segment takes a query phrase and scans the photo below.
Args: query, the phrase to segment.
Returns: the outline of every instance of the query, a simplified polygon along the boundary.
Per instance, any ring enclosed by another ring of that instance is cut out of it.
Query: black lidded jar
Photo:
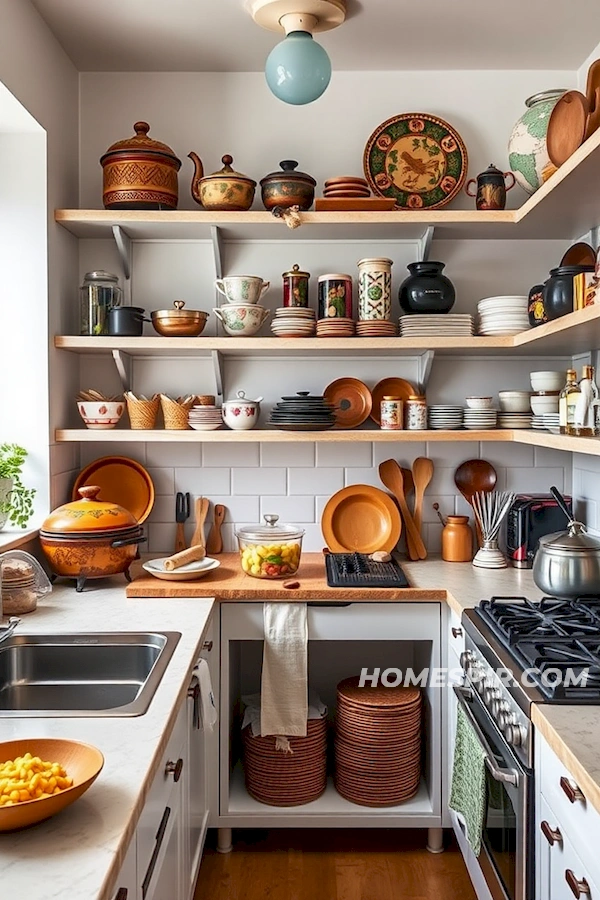
[[[404,312],[409,314],[446,313],[450,311],[456,301],[455,289],[449,278],[442,273],[446,263],[436,261],[423,261],[409,264],[407,267],[410,273],[400,287],[399,296],[400,305]]]
[[[577,274],[594,272],[594,265],[568,265],[557,267],[551,270],[549,279],[544,283],[543,294],[544,311],[547,320],[553,320],[561,317],[574,310],[574,278]]]

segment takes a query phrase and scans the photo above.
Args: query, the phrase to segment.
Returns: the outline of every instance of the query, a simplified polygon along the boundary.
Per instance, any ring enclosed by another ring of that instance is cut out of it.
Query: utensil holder
[[[155,426],[156,418],[160,403],[159,395],[154,395],[150,400],[142,399],[131,399],[127,396],[127,408],[130,421],[131,430],[152,430]]]
[[[183,403],[173,400],[164,394],[160,394],[160,401],[164,419],[165,429],[170,430],[189,430],[188,417],[188,412],[194,402],[195,397]]]
[[[479,549],[472,562],[473,566],[484,568],[505,568],[508,564],[506,558],[499,549],[497,540],[484,541],[483,546]]]

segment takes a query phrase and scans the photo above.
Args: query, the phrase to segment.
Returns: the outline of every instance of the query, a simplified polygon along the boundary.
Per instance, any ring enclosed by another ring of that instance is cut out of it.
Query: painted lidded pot
[[[103,203],[106,209],[154,210],[178,208],[178,172],[182,163],[169,146],[149,137],[150,125],[141,121],[134,124],[135,136],[113,143],[99,160],[103,170]]]
[[[311,274],[300,270],[298,264],[294,264],[291,270],[282,274],[283,284],[283,307],[294,307],[307,308],[309,304],[308,301],[308,285]]]
[[[365,258],[358,262],[359,303],[358,316],[359,321],[380,320],[390,321],[391,317],[391,269],[393,262],[387,258]]]
[[[560,97],[565,93],[566,89],[554,89],[532,95],[525,101],[526,109],[513,128],[508,144],[509,164],[518,184],[529,194],[533,194],[555,170],[547,152],[546,137],[551,113]]]

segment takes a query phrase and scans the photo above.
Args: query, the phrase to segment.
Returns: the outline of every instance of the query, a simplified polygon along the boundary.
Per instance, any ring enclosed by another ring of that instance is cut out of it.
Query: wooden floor
[[[453,842],[443,854],[433,855],[425,850],[426,831],[387,830],[303,830],[280,829],[271,831],[234,830],[234,848],[231,854],[218,854],[215,850],[215,833],[210,834],[200,872],[194,900],[477,900],[458,849]]]

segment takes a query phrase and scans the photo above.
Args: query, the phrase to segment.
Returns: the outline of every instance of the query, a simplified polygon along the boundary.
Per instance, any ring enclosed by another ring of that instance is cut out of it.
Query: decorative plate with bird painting
[[[397,209],[411,210],[430,209],[443,206],[450,202],[460,190],[467,174],[468,162],[467,150],[461,137],[453,127],[442,119],[424,113],[405,113],[388,119],[375,129],[365,147],[363,163],[365,175],[374,194],[382,197],[395,199]]]

